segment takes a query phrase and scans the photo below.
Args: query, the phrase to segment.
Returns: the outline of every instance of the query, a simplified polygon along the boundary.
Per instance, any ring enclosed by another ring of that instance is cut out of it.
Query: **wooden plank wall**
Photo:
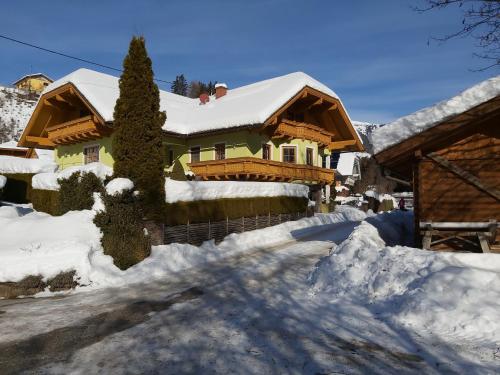
[[[493,219],[500,221],[500,202],[494,198],[438,164],[428,159],[424,156],[418,163],[418,179],[417,183],[418,189],[418,212],[417,216],[420,221],[449,222],[483,222]],[[480,179],[482,183],[496,189],[500,189],[500,138],[496,130],[491,134],[475,134],[444,149],[437,151],[436,154],[450,161],[455,165],[465,170]]]

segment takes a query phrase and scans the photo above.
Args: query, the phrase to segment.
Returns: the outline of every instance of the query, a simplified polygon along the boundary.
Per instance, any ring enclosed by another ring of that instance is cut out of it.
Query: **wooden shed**
[[[402,139],[376,153],[375,158],[391,176],[408,181],[413,185],[416,245],[427,249],[440,250],[490,252],[500,252],[500,233],[498,229],[500,220],[500,110],[500,82],[497,80],[484,101],[470,100],[466,110],[447,116],[447,107],[461,105],[462,96],[453,98],[447,103],[442,102],[437,110],[427,109],[427,113],[416,113],[397,125],[412,127],[412,120],[417,121],[427,115],[443,112],[445,116]],[[383,142],[383,135],[390,136],[390,128],[377,136]]]

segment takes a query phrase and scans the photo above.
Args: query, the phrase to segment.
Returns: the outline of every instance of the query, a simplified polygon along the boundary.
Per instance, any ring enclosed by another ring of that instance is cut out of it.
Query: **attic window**
[[[330,157],[330,169],[337,169],[338,164],[340,156],[340,153],[336,152],[333,152]]]

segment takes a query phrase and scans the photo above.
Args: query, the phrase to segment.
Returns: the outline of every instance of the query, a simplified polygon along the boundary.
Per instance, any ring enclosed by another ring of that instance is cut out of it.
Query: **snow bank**
[[[78,166],[69,167],[54,173],[44,173],[36,174],[32,179],[32,186],[34,189],[49,190],[53,190],[57,191],[60,187],[57,181],[59,179],[70,177],[73,173],[78,172],[87,173],[92,172],[103,181],[107,177],[113,175],[113,169],[99,162]]]
[[[5,186],[7,179],[5,176],[1,175],[0,176],[0,189],[1,189]]]
[[[349,297],[353,299],[366,301],[381,315],[405,325],[410,325],[416,328],[423,327],[439,336],[458,335],[464,338],[473,339],[500,340],[500,321],[497,316],[500,309],[500,255],[490,254],[438,253],[402,246],[387,246],[403,242],[402,228],[411,226],[410,214],[398,211],[370,218],[360,224],[343,243],[333,248],[330,254],[319,262],[310,277],[313,293],[327,293],[337,298]],[[407,229],[406,238],[412,232]],[[405,223],[402,227],[401,220]]]
[[[267,197],[285,196],[292,197],[308,197],[309,188],[305,185],[289,183],[269,182],[224,181],[178,181],[166,178],[165,184],[166,202],[173,203],[180,201],[211,200],[225,198]]]
[[[32,173],[53,172],[57,169],[57,165],[52,161],[45,160],[41,159],[30,159],[10,156],[6,156],[0,155],[0,173]]]
[[[109,195],[116,195],[120,194],[124,191],[127,190],[131,190],[134,188],[134,184],[130,179],[124,178],[116,178],[112,180],[106,185],[106,193]]]
[[[85,289],[91,289],[135,283],[145,282],[229,256],[256,248],[275,245],[296,238],[298,230],[304,235],[317,226],[345,221],[362,220],[367,216],[362,212],[349,207],[340,209],[332,214],[320,215],[250,232],[228,235],[224,241],[217,245],[212,241],[205,242],[201,247],[184,244],[173,244],[153,247],[151,257],[123,272],[114,266],[111,257],[104,255],[100,243],[100,232],[92,221],[96,210],[72,211],[62,216],[54,217],[47,214],[32,212],[22,216],[22,210],[16,207],[6,206],[0,208],[0,237],[2,241],[0,249],[0,281],[18,281],[29,275],[41,275],[46,279],[54,276],[60,272],[75,270],[80,283],[88,285]]]
[[[89,274],[91,267],[89,260],[93,253],[100,250],[100,232],[92,222],[93,211],[71,211],[62,216],[55,217],[44,213],[32,212],[22,216],[22,209],[10,206],[0,206],[0,236],[1,240],[0,253],[0,282],[11,281],[18,281],[29,275],[41,275],[46,279],[54,276],[61,272],[75,270],[83,283],[89,283]]]
[[[500,94],[500,75],[482,82],[464,91],[451,99],[445,100],[433,106],[418,111],[377,129],[372,132],[371,137],[374,149],[374,153],[378,153],[391,146],[398,143],[443,121],[448,118],[466,111],[482,103],[494,98]]]

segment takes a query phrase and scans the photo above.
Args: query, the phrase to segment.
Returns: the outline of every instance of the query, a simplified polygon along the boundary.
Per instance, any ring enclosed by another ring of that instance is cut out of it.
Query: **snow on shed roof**
[[[207,104],[200,106],[198,98],[193,99],[160,90],[160,109],[167,112],[167,120],[162,129],[181,134],[188,134],[206,131],[246,125],[260,124],[264,122],[287,101],[306,86],[310,87],[338,99],[337,95],[326,86],[301,71],[285,75],[229,90],[226,95],[218,99],[213,96]],[[89,102],[107,123],[113,121],[113,113],[115,104],[119,94],[118,78],[110,75],[86,69],[79,69],[45,87],[44,93],[51,91],[67,83],[72,83]]]
[[[378,153],[439,123],[449,118],[457,115],[500,95],[500,76],[497,76],[480,83],[464,91],[458,95],[450,99],[442,101],[431,107],[425,108],[407,116],[401,118],[389,124],[374,130],[371,136],[374,149],[374,153]]]

